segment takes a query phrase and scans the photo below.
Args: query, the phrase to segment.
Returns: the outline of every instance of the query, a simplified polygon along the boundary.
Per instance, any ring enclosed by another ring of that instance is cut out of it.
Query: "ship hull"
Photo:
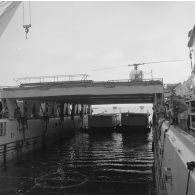
[[[87,123],[87,116],[84,116],[82,120],[79,116],[75,116],[73,121],[69,115],[68,117],[64,117],[62,121],[58,118],[50,118],[46,126],[44,119],[33,119],[27,120],[27,126],[23,127],[19,124],[17,120],[2,119],[1,118],[0,123],[3,123],[6,128],[4,136],[0,136],[0,163],[5,165],[9,161],[20,157],[26,153],[33,151],[41,147],[44,147],[49,144],[59,139],[59,138],[68,137],[74,134],[75,130],[80,128],[83,126],[87,126],[86,121]]]
[[[120,115],[118,114],[98,114],[96,115],[91,115],[88,119],[88,129],[85,129],[89,132],[107,132],[114,131],[120,124]]]
[[[154,140],[153,146],[155,158],[155,172],[156,194],[179,195],[187,194],[190,195],[194,194],[195,190],[195,172],[189,170],[187,164],[195,160],[195,137],[186,132],[182,130],[178,127],[174,125],[170,125],[169,122],[162,119],[159,122],[158,126],[153,130]]]
[[[150,128],[148,126],[144,126],[140,125],[139,127],[139,125],[135,126],[131,125],[122,125],[118,127],[117,130],[119,132],[134,133],[146,133],[150,132]]]
[[[121,124],[119,128],[117,130],[120,132],[130,132],[128,133],[135,132],[140,133],[145,132],[149,132],[150,130],[148,120],[148,114],[146,113],[122,113],[121,116]]]

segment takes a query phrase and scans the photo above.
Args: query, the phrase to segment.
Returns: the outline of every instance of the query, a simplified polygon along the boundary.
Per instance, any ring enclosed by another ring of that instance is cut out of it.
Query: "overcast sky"
[[[31,2],[32,22],[28,40],[25,39],[25,34],[22,25],[23,6],[21,4],[0,39],[0,85],[15,85],[13,78],[32,76],[55,75],[60,75],[84,73],[90,74],[89,79],[97,80],[120,79],[127,79],[132,68],[124,65],[135,63],[164,60],[180,59],[184,60],[183,62],[152,64],[139,67],[146,73],[145,76],[150,77],[149,73],[152,68],[154,78],[163,78],[165,82],[177,82],[186,80],[191,72],[187,45],[188,37],[188,32],[193,26],[195,22],[195,2]],[[93,69],[100,68],[105,68],[111,66],[124,66],[124,67],[117,68],[101,71],[93,71]]]

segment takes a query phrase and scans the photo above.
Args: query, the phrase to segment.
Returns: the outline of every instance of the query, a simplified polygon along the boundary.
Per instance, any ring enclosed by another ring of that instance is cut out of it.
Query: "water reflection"
[[[153,159],[151,134],[124,134],[120,133],[98,134],[78,133],[71,139],[57,144],[49,148],[44,152],[39,152],[24,158],[22,163],[15,165],[11,163],[6,171],[1,171],[0,184],[0,194],[6,194],[10,195],[15,194],[34,194],[38,195],[47,194],[99,194],[152,194],[154,190],[152,173]]]

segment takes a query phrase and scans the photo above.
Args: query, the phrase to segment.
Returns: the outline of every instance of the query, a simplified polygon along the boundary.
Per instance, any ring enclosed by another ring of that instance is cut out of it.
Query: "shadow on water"
[[[128,134],[115,132],[103,134],[93,133],[85,133],[78,133],[72,138],[58,143],[49,147],[44,151],[41,150],[35,153],[23,157],[23,161],[17,164],[13,163],[9,163],[7,170],[1,170],[0,183],[0,194],[12,195],[13,194],[45,195],[52,194],[78,194],[82,195],[111,194],[135,194],[137,195],[154,194],[154,184],[152,172],[153,164],[152,141],[152,137],[151,133]]]

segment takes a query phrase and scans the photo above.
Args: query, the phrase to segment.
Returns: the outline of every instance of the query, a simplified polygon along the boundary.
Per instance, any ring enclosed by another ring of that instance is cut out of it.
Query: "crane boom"
[[[10,2],[12,1],[3,1],[1,2],[0,3],[0,36],[1,36],[9,23],[11,19],[16,11],[18,7],[21,2],[22,1],[16,1]]]

